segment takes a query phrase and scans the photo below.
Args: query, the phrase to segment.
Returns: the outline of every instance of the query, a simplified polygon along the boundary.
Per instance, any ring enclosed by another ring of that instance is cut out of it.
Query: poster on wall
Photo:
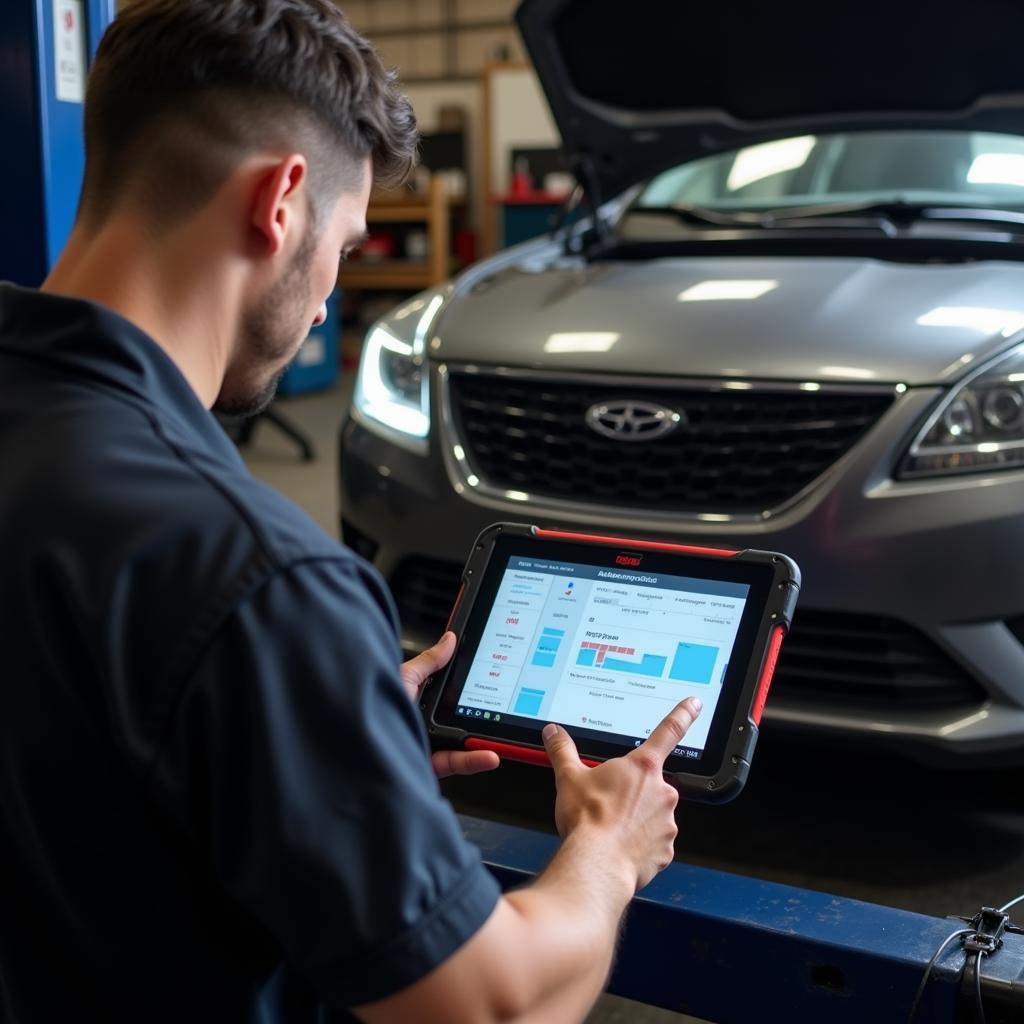
[[[80,103],[84,101],[86,69],[86,57],[84,15],[82,0],[53,0],[55,84],[57,101]]]

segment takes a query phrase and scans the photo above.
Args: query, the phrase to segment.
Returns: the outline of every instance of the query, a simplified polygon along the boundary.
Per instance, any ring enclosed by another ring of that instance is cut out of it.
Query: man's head
[[[416,131],[412,109],[368,42],[358,35],[330,0],[131,0],[104,35],[90,76],[85,109],[86,167],[78,225],[87,236],[118,215],[134,217],[158,243],[196,218],[217,213],[241,222],[238,232],[227,231],[224,258],[251,269],[238,328],[217,406],[228,412],[254,411],[266,402],[311,324],[323,318],[323,303],[333,287],[338,258],[362,239],[370,183],[395,184],[407,174],[415,157]]]

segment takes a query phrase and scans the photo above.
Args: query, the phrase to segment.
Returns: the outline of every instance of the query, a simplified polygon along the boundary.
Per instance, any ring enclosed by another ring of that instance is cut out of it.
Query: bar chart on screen
[[[669,665],[669,655],[664,654],[638,653],[635,647],[585,640],[580,645],[575,664],[587,668],[596,668],[614,672],[624,672],[655,678],[666,678],[671,681],[704,684],[710,684],[719,653],[719,647],[704,644],[677,642]]]

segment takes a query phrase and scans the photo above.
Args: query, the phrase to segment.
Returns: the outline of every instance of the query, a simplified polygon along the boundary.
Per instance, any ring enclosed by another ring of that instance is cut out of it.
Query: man
[[[680,706],[635,753],[593,770],[583,767],[566,732],[547,726],[545,741],[556,772],[561,850],[533,885],[502,897],[437,790],[422,724],[409,695],[452,655],[452,636],[401,669],[394,608],[375,571],[321,532],[298,509],[252,479],[208,410],[251,412],[263,407],[334,285],[338,260],[363,238],[370,183],[400,180],[415,153],[412,111],[373,52],[327,0],[136,0],[103,38],[86,101],[87,166],[78,220],[64,252],[40,292],[0,286],[0,611],[4,661],[0,681],[0,1005],[4,1021],[311,1021],[355,1015],[365,1021],[564,1021],[581,1018],[604,985],[620,917],[632,894],[672,859],[675,796],[660,767],[700,708],[695,700]],[[434,755],[438,773],[491,769],[494,754]]]

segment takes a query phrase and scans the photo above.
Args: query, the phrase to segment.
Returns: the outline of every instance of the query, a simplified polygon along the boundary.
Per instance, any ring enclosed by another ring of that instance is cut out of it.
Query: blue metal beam
[[[722,1024],[783,1020],[790,1024],[904,1024],[928,961],[941,943],[960,923],[675,862],[652,882],[631,905],[608,992]],[[521,885],[541,870],[557,848],[557,837],[467,816],[460,817],[466,836],[480,848],[486,864],[505,889]],[[1024,1020],[1024,936],[1007,934],[1004,948],[983,962],[986,1004],[994,996],[988,1022]],[[915,1021],[942,1024],[955,1021],[963,954],[956,944],[937,962]]]

